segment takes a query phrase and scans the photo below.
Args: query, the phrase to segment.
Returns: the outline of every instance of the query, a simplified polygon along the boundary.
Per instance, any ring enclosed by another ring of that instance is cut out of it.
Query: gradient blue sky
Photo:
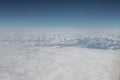
[[[110,28],[110,27],[115,28],[120,28],[120,1],[118,0],[0,0],[0,27],[3,28],[3,27],[10,28],[14,27],[18,28],[22,28],[27,27],[25,28],[35,27],[44,28],[42,27],[49,28],[85,28],[83,27],[90,28],[99,28],[103,27]]]

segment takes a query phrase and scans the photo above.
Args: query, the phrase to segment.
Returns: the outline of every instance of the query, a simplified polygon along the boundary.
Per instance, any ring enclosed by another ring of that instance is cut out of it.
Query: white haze
[[[30,31],[26,32],[22,31],[18,32],[9,31],[3,32],[4,31],[0,32],[0,80],[120,80],[120,34],[118,33],[111,33],[81,32],[48,32]]]

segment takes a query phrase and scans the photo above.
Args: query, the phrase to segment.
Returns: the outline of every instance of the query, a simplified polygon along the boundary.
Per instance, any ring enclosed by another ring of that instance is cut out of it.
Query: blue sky
[[[6,27],[11,28],[13,27],[18,28],[22,28],[24,27],[29,28],[33,27],[32,28],[36,27],[41,28],[45,27],[46,28],[85,28],[100,28],[104,27],[108,28],[111,27],[116,28],[120,28],[120,1],[118,0],[1,0],[0,3],[0,26],[1,28]]]

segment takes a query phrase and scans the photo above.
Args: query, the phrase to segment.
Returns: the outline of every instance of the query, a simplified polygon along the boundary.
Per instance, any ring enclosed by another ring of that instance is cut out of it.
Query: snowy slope
[[[120,80],[120,49],[120,35],[118,34],[100,34],[76,33],[1,33],[0,36],[0,80]]]

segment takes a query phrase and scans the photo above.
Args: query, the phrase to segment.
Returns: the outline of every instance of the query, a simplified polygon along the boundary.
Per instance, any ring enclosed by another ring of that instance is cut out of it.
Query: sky
[[[79,28],[77,29],[84,28],[120,28],[120,1],[118,0],[0,0],[0,28],[40,28]]]

